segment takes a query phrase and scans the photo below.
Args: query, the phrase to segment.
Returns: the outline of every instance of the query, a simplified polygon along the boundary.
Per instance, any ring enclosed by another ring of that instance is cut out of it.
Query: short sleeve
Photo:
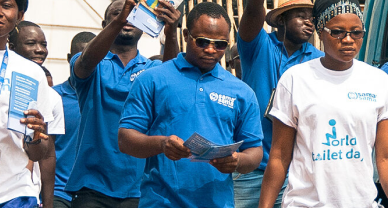
[[[59,95],[55,90],[52,90],[51,92],[52,96],[50,96],[50,99],[52,99],[53,106],[52,107],[52,113],[54,118],[52,121],[48,122],[48,134],[53,135],[61,134],[65,134],[65,130],[64,115],[62,99]]]
[[[283,81],[288,82],[286,81],[291,82],[291,78],[292,77],[288,76],[286,77],[282,77],[276,89],[275,97],[274,98],[273,102],[273,106],[270,112],[270,114],[288,126],[292,127],[296,129],[298,124],[297,121],[298,121],[297,116],[295,116],[292,97],[292,90],[290,86],[288,89]]]
[[[146,74],[142,74],[142,76],[138,77],[134,82],[132,86],[129,94],[126,100],[122,111],[121,118],[119,124],[119,128],[134,129],[142,133],[146,133],[148,130],[153,118],[152,112],[153,100],[153,87],[151,77],[147,76],[143,76]]]
[[[263,134],[261,124],[259,103],[258,105],[257,98],[253,92],[250,100],[246,104],[241,115],[239,117],[237,126],[236,130],[235,139],[237,141],[244,140],[244,142],[240,148],[240,150],[244,150],[249,148],[262,146]]]

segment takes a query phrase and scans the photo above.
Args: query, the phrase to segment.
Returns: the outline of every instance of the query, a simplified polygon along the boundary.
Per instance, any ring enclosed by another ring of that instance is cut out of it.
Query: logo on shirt
[[[325,134],[324,138],[326,139],[320,144],[325,146],[321,147],[314,148],[319,151],[312,152],[312,160],[315,161],[343,160],[348,159],[348,160],[353,159],[357,159],[363,162],[363,158],[360,151],[358,151],[357,145],[358,145],[357,141],[357,137],[349,136],[350,135],[338,136],[337,131],[336,125],[337,123],[335,119],[329,120],[329,124],[331,128],[331,132]]]
[[[4,82],[1,86],[0,93],[0,95],[2,91],[10,91],[10,82],[9,78],[5,78],[4,81]]]
[[[376,102],[376,98],[377,96],[375,94],[371,93],[360,93],[354,92],[350,92],[349,91],[348,96],[349,99],[362,100],[374,102]]]
[[[211,94],[209,95],[211,100],[218,103],[219,104],[226,106],[233,109],[234,105],[234,100],[235,102],[236,98],[234,98],[224,95],[219,94],[215,92],[211,92],[213,93],[209,93]]]
[[[131,74],[130,79],[131,82],[133,82],[141,73],[145,71],[145,69],[143,69],[135,73]]]

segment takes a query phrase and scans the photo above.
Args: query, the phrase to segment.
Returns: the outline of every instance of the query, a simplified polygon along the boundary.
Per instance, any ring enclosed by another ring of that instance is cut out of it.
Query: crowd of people
[[[0,54],[3,58],[0,70],[0,208],[29,207],[61,208],[108,207],[148,208],[153,207],[226,207],[246,208],[299,207],[381,207],[373,177],[374,153],[379,177],[379,187],[388,192],[388,63],[378,69],[355,59],[361,47],[365,32],[362,13],[358,0],[287,0],[280,0],[278,7],[267,13],[263,0],[248,0],[239,27],[236,45],[228,46],[232,24],[224,8],[216,3],[208,2],[199,3],[189,12],[183,33],[187,52],[179,52],[177,29],[181,12],[166,1],[159,1],[160,6],[156,8],[158,19],[165,22],[165,42],[163,55],[147,58],[139,53],[138,42],[144,32],[126,22],[128,15],[136,5],[135,0],[115,0],[106,7],[101,33],[81,32],[73,37],[69,54],[70,76],[64,83],[53,86],[50,72],[43,65],[48,54],[46,37],[39,25],[22,19],[28,7],[28,0],[0,0]],[[222,157],[214,157],[204,160],[194,160],[197,155],[185,142],[194,135],[199,135],[209,141],[195,144],[203,148],[211,144],[227,147],[240,144],[239,148]],[[20,123],[26,131],[16,131],[10,127],[10,104],[16,95],[31,88],[37,96],[32,103],[26,95],[18,100],[22,107]],[[233,68],[233,75],[218,64],[229,46],[231,50],[229,65]],[[321,51],[308,42],[315,29],[325,49]],[[19,74],[37,84],[35,88],[22,83],[14,77]],[[277,30],[268,34],[263,28],[265,22]]]

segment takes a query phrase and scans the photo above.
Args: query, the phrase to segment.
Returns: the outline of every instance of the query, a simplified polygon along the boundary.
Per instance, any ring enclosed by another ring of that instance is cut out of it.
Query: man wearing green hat
[[[261,184],[264,172],[267,165],[272,139],[272,122],[266,115],[267,106],[270,101],[272,91],[276,86],[281,76],[291,66],[325,55],[308,42],[314,31],[312,16],[312,9],[313,5],[311,0],[279,0],[279,7],[270,11],[266,16],[266,11],[263,5],[265,0],[248,0],[241,21],[237,40],[242,69],[242,80],[248,84],[255,92],[260,105],[261,121],[264,135],[263,146],[264,155],[261,163],[258,169],[248,174],[238,176],[235,174],[234,186],[236,207],[253,207],[257,208],[261,188]],[[278,30],[269,34],[262,28],[265,20],[270,25]],[[287,179],[276,202],[275,207],[280,207],[283,190],[286,187]]]

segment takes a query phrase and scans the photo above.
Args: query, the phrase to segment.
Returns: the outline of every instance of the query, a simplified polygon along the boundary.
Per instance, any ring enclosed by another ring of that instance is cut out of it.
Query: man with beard
[[[158,61],[151,61],[139,54],[137,44],[143,32],[129,24],[126,19],[135,4],[134,0],[115,0],[107,7],[102,25],[104,29],[87,45],[83,52],[74,56],[70,61],[71,69],[70,83],[75,87],[80,107],[81,119],[76,148],[76,156],[74,165],[67,184],[64,190],[73,192],[72,207],[137,207],[140,195],[139,187],[142,173],[144,169],[144,160],[131,157],[120,152],[117,141],[118,125],[122,107],[131,87],[132,83],[138,75],[148,68],[162,63]],[[178,46],[176,40],[177,21],[181,13],[176,10],[168,2],[160,1],[161,8],[156,9],[161,13],[157,17],[165,22],[166,48],[164,55],[164,60],[175,57],[178,51]]]
[[[264,135],[263,146],[263,159],[258,169],[248,174],[241,175],[237,177],[236,173],[234,182],[236,207],[253,208],[258,208],[259,198],[264,171],[267,165],[272,139],[272,122],[265,115],[266,110],[273,90],[276,86],[281,76],[291,66],[325,55],[308,42],[314,30],[312,19],[312,9],[313,5],[311,0],[279,0],[279,7],[270,11],[267,15],[264,6],[264,0],[248,0],[241,21],[237,40],[242,70],[242,80],[248,84],[255,92],[260,106],[261,122]],[[271,26],[277,28],[277,31],[269,34],[263,29],[264,19]],[[282,190],[275,204],[275,207],[280,207]],[[286,187],[287,179],[282,189]]]

